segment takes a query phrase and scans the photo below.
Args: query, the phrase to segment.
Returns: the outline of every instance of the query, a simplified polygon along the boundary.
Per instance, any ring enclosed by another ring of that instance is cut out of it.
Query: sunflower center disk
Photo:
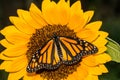
[[[41,47],[45,44],[52,38],[53,38],[54,35],[59,36],[64,36],[76,38],[76,35],[74,31],[69,29],[65,24],[64,26],[58,25],[47,25],[40,29],[37,29],[35,33],[34,33],[30,39],[29,43],[28,44],[28,50],[26,54],[27,54],[28,62],[29,62],[32,56],[32,54],[33,54]],[[49,80],[50,79],[54,80],[58,80],[67,78],[67,76],[75,71],[76,71],[76,70],[79,65],[80,64],[78,64],[70,66],[62,65],[57,69],[53,71],[54,70],[49,71],[45,70],[40,73],[39,73],[41,77],[45,78]]]

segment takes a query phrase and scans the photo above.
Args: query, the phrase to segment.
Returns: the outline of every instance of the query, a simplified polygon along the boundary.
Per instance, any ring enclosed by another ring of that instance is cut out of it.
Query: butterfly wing
[[[97,47],[90,43],[84,40],[81,40],[77,38],[76,39],[74,38],[64,37],[60,37],[60,44],[62,52],[63,58],[63,63],[67,65],[70,65],[78,63],[81,59],[81,57],[92,54],[96,53],[98,51]]]
[[[46,44],[34,54],[33,55],[30,62],[29,63],[27,68],[27,72],[35,72],[42,69],[53,70],[57,69],[60,65],[60,59],[58,53],[56,43],[55,45],[54,40],[51,40],[46,43],[48,44]]]
[[[83,56],[96,53],[98,51],[97,47],[90,43],[86,41],[78,39],[66,37],[54,37],[54,38],[47,42],[47,44],[46,44],[40,49],[35,53],[33,55],[29,63],[27,68],[27,72],[37,72],[37,71],[42,69],[53,70],[57,69],[62,63],[66,65],[71,65],[75,64],[79,62]]]

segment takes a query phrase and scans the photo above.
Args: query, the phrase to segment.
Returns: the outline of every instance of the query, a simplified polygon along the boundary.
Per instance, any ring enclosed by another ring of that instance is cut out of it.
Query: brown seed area
[[[69,36],[75,38],[76,38],[76,33],[72,30],[70,30],[65,24],[64,26],[58,25],[47,25],[40,29],[37,29],[35,33],[34,33],[30,39],[29,43],[28,44],[28,50],[26,54],[28,59],[28,63],[29,62],[32,56],[32,54],[33,54],[41,47],[49,41],[54,35],[55,34],[57,36]],[[62,65],[56,70],[52,71],[48,71],[44,70],[43,72],[39,73],[41,77],[45,78],[49,80],[58,80],[67,78],[67,76],[77,70],[75,69],[80,65],[78,64],[70,66]]]
[[[42,77],[48,80],[59,80],[64,79],[62,80],[67,79],[68,75],[71,74],[76,71],[77,67],[79,67],[80,64],[77,64],[75,65],[70,66],[62,65],[56,70],[52,71],[44,71],[39,75]]]

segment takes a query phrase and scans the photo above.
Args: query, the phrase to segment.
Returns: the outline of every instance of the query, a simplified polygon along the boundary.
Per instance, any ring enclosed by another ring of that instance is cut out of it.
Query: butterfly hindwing
[[[80,62],[81,58],[84,56],[96,53],[98,51],[97,47],[90,43],[84,40],[80,40],[79,38],[61,37],[55,37],[50,40],[41,48],[35,53],[33,55],[28,65],[27,70],[29,72],[35,72],[42,69],[53,70],[57,69],[62,64],[68,65],[72,65],[77,63]]]

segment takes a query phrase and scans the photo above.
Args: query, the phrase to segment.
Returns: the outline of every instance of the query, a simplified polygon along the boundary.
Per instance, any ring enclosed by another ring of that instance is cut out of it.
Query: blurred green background
[[[120,44],[120,0],[81,0],[83,10],[85,11],[90,10],[94,10],[95,12],[94,16],[93,17],[92,21],[98,20],[102,20],[103,22],[103,24],[101,30],[107,31],[109,33],[109,37],[111,38]],[[21,9],[28,10],[31,2],[33,2],[40,8],[42,0],[0,0],[0,30],[4,28],[6,26],[11,24],[9,20],[9,16],[16,16],[17,14],[17,9]],[[103,74],[101,77],[100,75],[100,80],[120,80],[120,63],[110,62],[106,64],[107,68],[108,68],[109,72],[108,74]],[[8,73],[4,72],[5,71],[0,71],[0,80],[7,80]],[[4,49],[1,45],[0,47],[0,52]],[[75,2],[77,0],[71,0],[71,3]],[[0,39],[4,38],[1,34],[0,36]],[[53,0],[57,2],[59,0]],[[1,60],[0,63],[2,62]]]

